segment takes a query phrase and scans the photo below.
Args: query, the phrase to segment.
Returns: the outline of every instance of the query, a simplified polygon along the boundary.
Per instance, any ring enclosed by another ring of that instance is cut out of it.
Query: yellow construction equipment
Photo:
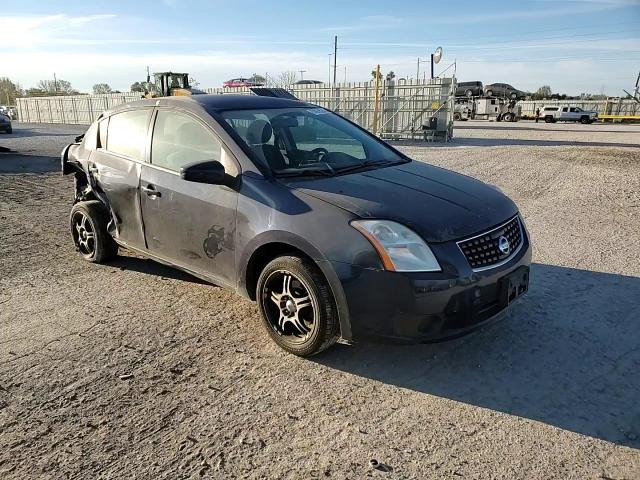
[[[149,77],[147,82],[148,90],[145,94],[145,98],[153,98],[167,96],[188,96],[190,95],[204,93],[190,86],[188,73],[160,72],[154,74],[154,83],[151,83]]]

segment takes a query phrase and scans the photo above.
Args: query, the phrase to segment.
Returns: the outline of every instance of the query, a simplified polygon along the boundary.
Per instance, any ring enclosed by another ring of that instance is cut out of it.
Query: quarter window
[[[171,111],[162,111],[158,112],[153,134],[151,163],[158,166],[177,171],[182,167],[190,163],[216,160],[220,162],[222,154],[222,147],[220,142],[209,129],[192,117]]]
[[[116,114],[110,117],[108,128],[107,149],[112,152],[126,156],[139,161],[144,161],[147,126],[150,112],[150,109],[142,109]]]

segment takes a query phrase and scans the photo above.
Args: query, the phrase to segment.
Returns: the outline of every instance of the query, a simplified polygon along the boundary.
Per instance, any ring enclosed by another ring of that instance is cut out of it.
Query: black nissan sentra
[[[145,100],[123,105],[103,114],[77,142],[63,149],[62,172],[75,174],[75,201],[70,216],[71,233],[77,250],[90,262],[107,262],[122,247],[233,290],[258,303],[266,330],[277,344],[294,355],[309,356],[341,340],[347,342],[369,338],[414,342],[429,341],[459,335],[493,318],[527,290],[531,251],[530,240],[516,205],[495,187],[469,177],[411,159],[353,123],[325,109],[299,101],[250,95],[198,95]]]

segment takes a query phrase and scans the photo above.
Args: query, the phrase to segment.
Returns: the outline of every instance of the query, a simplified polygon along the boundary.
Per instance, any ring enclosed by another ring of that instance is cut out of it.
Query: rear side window
[[[222,147],[220,142],[210,130],[197,120],[190,116],[171,111],[165,111],[159,110],[153,133],[151,163],[158,166],[177,171],[188,163],[216,160],[220,162],[222,154]]]
[[[95,121],[89,128],[85,134],[82,143],[84,148],[87,149],[92,150],[96,149],[97,145],[97,135],[98,127]]]
[[[546,107],[545,106],[544,111],[557,111],[558,109],[558,107]]]
[[[108,125],[107,148],[109,151],[126,156],[139,161],[144,161],[147,126],[151,109],[142,109],[115,114],[111,116]]]
[[[98,148],[106,148],[107,142],[107,131],[109,119],[108,117],[101,120],[98,124],[98,135],[99,141]]]

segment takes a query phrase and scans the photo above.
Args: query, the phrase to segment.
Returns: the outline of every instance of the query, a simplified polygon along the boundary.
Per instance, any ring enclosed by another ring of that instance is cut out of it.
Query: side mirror
[[[181,168],[180,174],[181,178],[187,181],[208,184],[232,186],[233,178],[226,174],[224,167],[219,161],[206,161],[187,165]]]

